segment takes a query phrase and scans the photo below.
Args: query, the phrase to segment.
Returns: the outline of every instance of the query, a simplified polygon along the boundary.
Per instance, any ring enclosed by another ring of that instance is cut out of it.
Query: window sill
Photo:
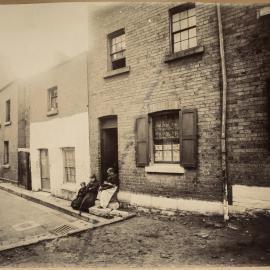
[[[1,166],[4,168],[7,169],[11,168],[10,167],[10,165],[9,164],[5,164]]]
[[[189,56],[203,53],[204,51],[204,47],[202,46],[196,46],[198,47],[191,48],[186,50],[180,51],[176,53],[172,53],[168,55],[165,56],[165,58],[164,62],[167,63]]]
[[[8,126],[11,125],[11,121],[8,121],[4,123],[4,126]]]
[[[113,70],[106,72],[106,73],[103,77],[104,79],[109,78],[122,74],[129,73],[130,71],[130,67],[128,66],[126,67],[121,68],[114,70]]]
[[[64,183],[61,188],[63,190],[71,191],[72,192],[76,192],[78,190],[78,186],[77,188],[76,183]]]
[[[148,173],[162,173],[179,174],[184,174],[185,172],[184,168],[178,164],[155,164],[145,167],[145,172]]]
[[[47,112],[47,116],[52,116],[58,114],[58,109],[55,109]]]

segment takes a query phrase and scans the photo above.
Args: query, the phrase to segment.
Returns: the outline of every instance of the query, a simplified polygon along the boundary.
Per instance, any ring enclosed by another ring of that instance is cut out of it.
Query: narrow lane
[[[51,231],[63,225],[65,230],[67,226],[75,228],[77,224],[88,226],[86,225],[90,225],[86,222],[49,208],[35,203],[14,195],[0,189],[0,247],[29,239],[46,235],[51,235]]]

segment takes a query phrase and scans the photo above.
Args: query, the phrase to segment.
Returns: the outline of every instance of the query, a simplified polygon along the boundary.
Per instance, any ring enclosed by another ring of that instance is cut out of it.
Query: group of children
[[[106,208],[110,202],[112,198],[117,192],[119,183],[117,174],[115,173],[113,168],[109,168],[107,171],[107,179],[101,185],[94,174],[91,176],[88,185],[84,182],[80,183],[81,187],[75,197],[71,203],[71,207],[75,210],[79,210],[79,213],[84,212],[89,212],[89,208],[95,205],[95,202],[98,196],[101,208]]]

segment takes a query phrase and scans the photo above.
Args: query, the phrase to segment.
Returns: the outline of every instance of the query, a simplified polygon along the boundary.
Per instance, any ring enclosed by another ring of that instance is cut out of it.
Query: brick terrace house
[[[30,188],[31,182],[29,155],[29,105],[28,92],[22,81],[17,80],[8,84],[0,90],[0,178],[14,182],[27,188]]]
[[[269,69],[269,12],[267,7],[249,6],[224,6],[220,8],[212,4],[176,3],[123,3],[109,6],[93,12],[89,10],[89,55],[88,59],[89,93],[89,115],[91,170],[97,174],[99,178],[104,178],[106,169],[112,166],[119,172],[120,185],[119,200],[137,206],[218,213],[223,213],[223,206],[227,207],[228,200],[232,211],[242,211],[248,208],[261,208],[270,206],[270,155],[269,140],[270,136],[267,126],[270,117],[267,111],[270,90],[266,80],[270,78]]]
[[[31,105],[30,114],[30,146],[31,160],[32,182],[32,189],[47,191],[57,196],[65,198],[70,198],[78,188],[80,182],[89,180],[90,172],[89,143],[88,110],[87,69],[87,54],[83,53],[68,61],[59,65],[28,80],[27,84],[30,94],[30,101]]]

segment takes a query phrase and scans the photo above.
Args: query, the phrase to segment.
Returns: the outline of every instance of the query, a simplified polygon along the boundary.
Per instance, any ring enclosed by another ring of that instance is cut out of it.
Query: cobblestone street
[[[0,257],[0,265],[6,267],[34,267],[79,266],[83,267],[90,266],[94,267],[115,266],[134,266],[138,267],[149,266],[184,266],[188,265],[201,266],[218,266],[222,265],[231,266],[267,266],[270,262],[270,252],[269,245],[270,239],[269,216],[248,217],[239,219],[233,218],[225,227],[220,217],[208,217],[196,215],[186,215],[174,217],[169,217],[146,214],[139,214],[138,216],[126,221],[93,230],[89,230],[78,235],[47,241],[34,245],[1,252]]]

